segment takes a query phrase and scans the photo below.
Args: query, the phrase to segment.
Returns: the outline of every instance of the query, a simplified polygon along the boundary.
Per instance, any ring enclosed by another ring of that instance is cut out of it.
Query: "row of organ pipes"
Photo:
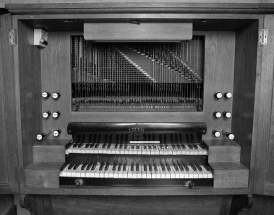
[[[84,40],[82,36],[72,36],[71,40],[72,76],[72,104],[73,110],[82,111],[93,110],[104,108],[104,110],[125,108],[134,110],[138,109],[143,110],[186,111],[202,111],[203,85],[203,53],[204,41],[202,36],[195,36],[191,41],[185,41],[169,43],[144,42],[120,43],[98,43]]]

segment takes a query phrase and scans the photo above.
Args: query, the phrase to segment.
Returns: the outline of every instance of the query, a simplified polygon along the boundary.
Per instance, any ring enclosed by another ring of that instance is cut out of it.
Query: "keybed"
[[[150,42],[144,43],[97,43],[89,41],[85,41],[82,36],[71,36],[71,43],[72,107],[73,111],[102,111],[102,107],[106,111],[134,111],[137,109],[141,111],[181,111],[202,111],[203,99],[203,63],[204,41],[203,36],[194,36],[192,40],[173,43],[154,43]]]

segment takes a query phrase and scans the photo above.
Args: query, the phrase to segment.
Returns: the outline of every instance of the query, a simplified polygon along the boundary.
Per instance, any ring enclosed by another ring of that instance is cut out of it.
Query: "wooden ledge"
[[[140,2],[136,1],[135,3],[125,1],[125,2],[89,3],[66,3],[46,4],[6,4],[6,8],[10,13],[17,14],[66,14],[70,13],[74,14],[81,13],[123,13],[127,12],[136,13],[142,12],[143,13],[199,13],[236,14],[265,14],[274,13],[274,8],[273,3],[184,3],[168,1],[164,2]]]
[[[241,146],[234,141],[229,140],[225,139],[210,139],[208,140],[204,140],[204,142],[208,147],[208,161],[209,163],[214,162],[240,162],[240,160]]]

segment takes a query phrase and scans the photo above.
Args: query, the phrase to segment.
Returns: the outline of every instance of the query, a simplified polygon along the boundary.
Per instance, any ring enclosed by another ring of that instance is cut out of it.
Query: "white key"
[[[114,172],[113,170],[113,178],[118,178],[119,176],[119,171],[118,170],[119,164],[117,164],[115,170]]]
[[[158,167],[160,174],[161,179],[162,178],[166,178],[166,175],[165,166],[163,171],[162,165],[159,165],[159,169]]]
[[[97,149],[99,154],[102,154],[103,153],[103,149],[102,146],[103,148],[103,143],[99,143],[99,145]]]
[[[156,174],[156,178],[161,178],[161,172],[160,169],[161,167],[156,164],[156,169],[157,169],[157,171],[155,171],[155,169],[154,170]],[[155,167],[154,168],[155,168]]]
[[[103,154],[107,154],[108,152],[107,153],[108,150],[107,149],[108,143],[103,143],[102,148],[102,152]]]
[[[166,178],[171,178],[171,173],[168,169],[166,165],[165,166]]]
[[[204,149],[199,145],[197,145],[198,147],[199,154],[200,153],[203,155],[207,155],[208,153],[209,152],[205,149]]]
[[[183,149],[182,149],[185,153],[186,155],[190,155],[191,150],[189,148],[186,143],[185,145],[184,143],[185,148]]]
[[[108,148],[107,153],[108,154],[114,154],[114,145],[116,145],[112,143],[110,146],[110,148]],[[109,146],[108,145],[108,147],[109,147]]]
[[[170,172],[170,178],[172,179],[176,178],[175,171],[172,167],[173,166],[169,165],[170,169],[169,174]]]
[[[95,178],[99,178],[100,174],[100,170],[99,169],[101,164],[98,162],[96,168],[94,170],[94,176]]]
[[[142,154],[142,152],[141,145],[138,144],[134,147],[136,147],[137,154]]]
[[[198,174],[196,170],[195,172],[190,165],[187,165],[188,169],[189,168],[188,172],[189,174],[189,178],[198,178]]]
[[[202,170],[201,172],[197,167],[199,174],[199,178],[207,178],[207,173],[206,169],[202,166],[198,165],[195,166],[199,166]]]
[[[152,171],[150,171],[149,166],[149,164],[146,164],[146,168],[147,172],[146,170],[147,176],[147,178],[151,179],[152,177]]]
[[[113,174],[112,171],[113,165],[109,165],[108,169],[109,170],[105,171],[105,178],[113,178]]]
[[[78,165],[78,166],[75,170],[74,167],[71,169],[71,177],[80,177],[80,173],[81,167],[83,165]]]
[[[77,146],[79,145],[77,143],[76,147],[74,147],[72,145],[71,152],[72,153],[76,153],[76,152],[78,148]],[[75,146],[76,142],[74,145]]]
[[[128,166],[128,172],[127,177],[129,178],[133,178],[133,174],[135,169],[133,164],[133,166],[129,165],[131,166]],[[132,168],[133,168],[133,169],[132,170]]]
[[[161,154],[161,155],[165,153],[165,150],[164,145],[159,145],[159,154]]]
[[[67,177],[67,173],[69,170],[68,171],[69,164],[67,164],[65,168],[61,171],[60,170],[59,176],[62,177]]]
[[[189,152],[189,155],[194,155],[195,153],[195,151],[191,144],[187,144],[185,145],[186,147],[186,152]]]
[[[128,176],[129,166],[126,166],[124,171],[124,167],[123,165],[122,172],[122,178],[128,178]]]
[[[213,174],[210,169],[209,171],[207,170],[206,169],[204,166],[200,166],[202,167],[202,170],[203,168],[207,175],[207,178],[213,178]]]
[[[106,164],[105,163],[103,167],[100,171],[99,169],[99,178],[105,178],[105,168]]]
[[[119,154],[119,144],[114,144],[113,153],[114,154]]]
[[[124,154],[129,154],[130,150],[130,145],[126,144],[124,146]]]
[[[172,164],[171,166],[170,166],[173,172],[174,172],[175,178],[180,178],[179,169],[180,168],[176,165],[178,170],[178,172]]]
[[[165,147],[167,146],[169,148],[166,149],[168,154],[171,155],[173,154],[173,150],[171,144],[166,144]]]

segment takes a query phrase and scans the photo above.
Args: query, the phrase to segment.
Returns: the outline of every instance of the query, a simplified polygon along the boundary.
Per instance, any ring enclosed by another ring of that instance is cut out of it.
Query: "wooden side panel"
[[[234,61],[235,53],[235,32],[211,32],[205,34],[205,75],[204,80],[205,84],[204,89],[204,105],[205,121],[207,124],[207,129],[208,131],[204,138],[214,138],[212,131],[215,130],[221,131],[223,129],[230,132],[231,126],[231,119],[220,118],[216,119],[213,115],[213,112],[218,111],[222,112],[227,111],[232,112],[232,99],[214,99],[214,93],[219,92],[223,93],[228,92],[233,92]]]
[[[257,122],[257,126],[253,129],[257,129],[253,132],[257,135],[252,138],[256,138],[256,150],[255,163],[254,186],[254,194],[263,194],[268,193],[268,195],[274,195],[274,183],[273,178],[274,174],[273,163],[274,153],[273,155],[274,144],[274,140],[273,136],[274,132],[273,117],[274,119],[273,80],[273,71],[274,67],[273,61],[274,57],[274,28],[273,24],[274,20],[274,15],[266,15],[264,21],[264,28],[268,29],[268,45],[263,47],[262,60],[262,65],[261,70],[259,74],[257,74],[257,79],[259,83],[256,88],[255,103],[255,115]]]
[[[7,182],[7,178],[11,188],[14,192],[19,191],[18,181],[16,180],[16,176],[15,171],[19,164],[18,153],[18,143],[17,130],[16,128],[18,123],[16,118],[16,114],[15,83],[14,64],[13,47],[9,45],[9,32],[12,28],[12,21],[10,15],[2,15],[1,18],[0,28],[0,32],[1,56],[0,65],[2,72],[2,83],[0,83],[2,92],[2,97],[0,101],[0,106],[2,106],[2,113],[0,113],[1,123],[0,121],[1,126],[0,143],[1,158],[3,162],[6,162],[5,167],[1,173],[0,179]],[[5,174],[5,168],[7,168],[7,172]]]
[[[21,126],[22,132],[22,142],[23,158],[23,162],[24,168],[32,162],[33,155],[32,151],[32,147],[36,140],[36,135],[42,132],[41,125],[41,120],[42,116],[41,109],[41,71],[40,73],[41,66],[40,64],[41,60],[40,55],[40,51],[37,47],[30,45],[33,40],[33,30],[23,23],[19,22],[18,27],[18,35],[20,35],[18,47],[19,61],[19,73],[20,95]]]
[[[254,99],[256,78],[257,58],[258,30],[259,26],[259,22],[255,22],[243,30],[237,32],[236,39],[236,49],[234,81],[234,91],[233,110],[232,131],[235,135],[235,141],[240,144],[242,149],[241,154],[241,161],[245,166],[250,167],[251,151],[252,140],[254,109]]]
[[[0,172],[3,174],[0,174],[0,184],[3,184],[8,183],[8,169],[7,150],[7,146],[5,134],[5,124],[4,120],[5,116],[4,110],[4,76],[2,67],[4,64],[3,59],[4,51],[4,47],[2,47],[2,43],[0,41]],[[7,36],[2,33],[2,27],[4,26],[0,25],[0,38]],[[2,20],[2,16],[0,16],[1,21]]]

